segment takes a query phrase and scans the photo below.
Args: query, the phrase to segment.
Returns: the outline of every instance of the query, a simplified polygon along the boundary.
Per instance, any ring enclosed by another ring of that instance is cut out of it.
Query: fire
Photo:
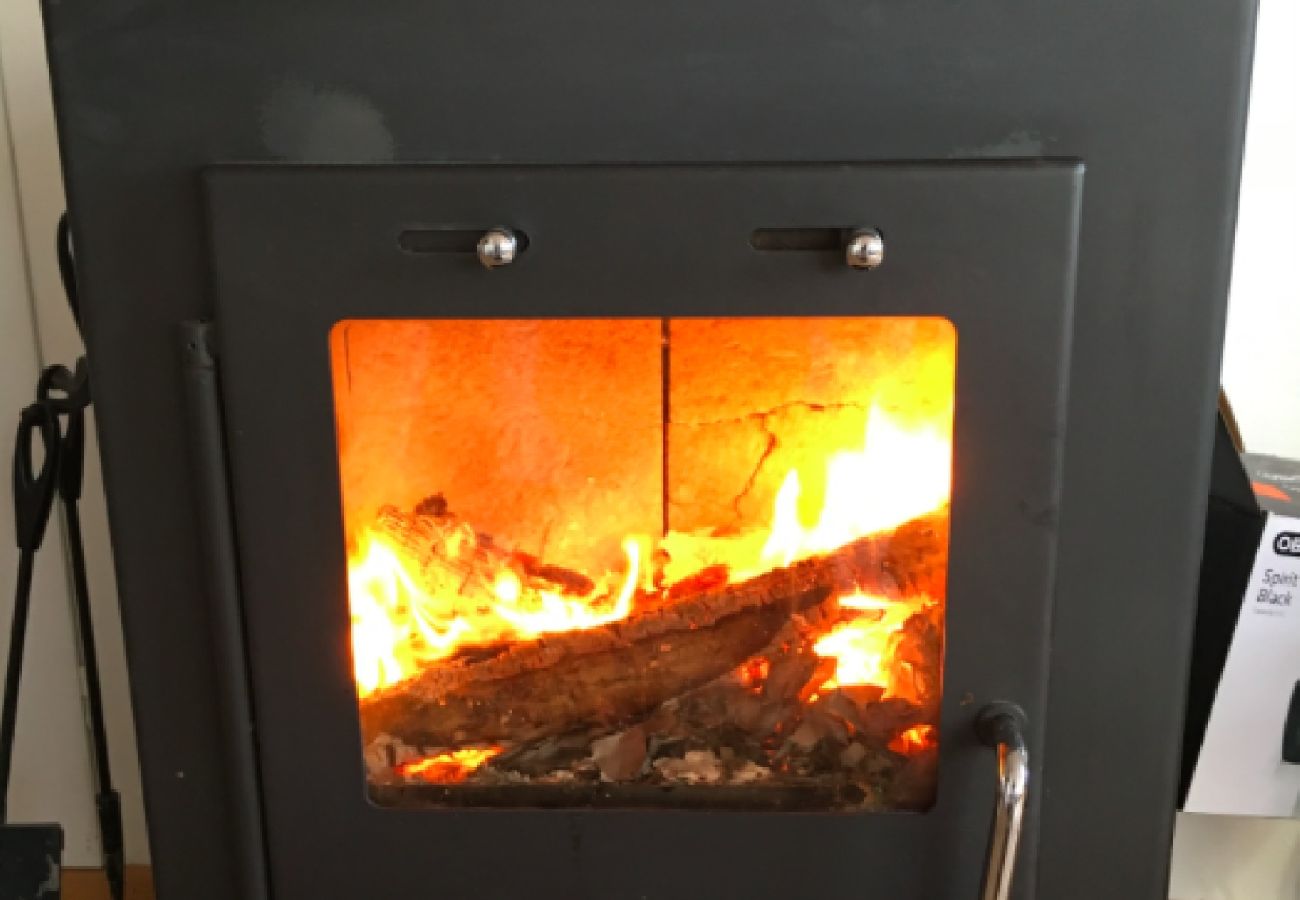
[[[815,487],[824,499],[815,524],[806,527],[800,520],[800,502],[804,492],[798,470],[789,470],[776,499],[774,520],[763,550],[764,562],[783,566],[812,555],[828,552],[860,537],[886,531],[941,507],[949,498],[951,486],[951,437],[948,428],[933,424],[909,428],[874,404],[867,417],[863,446],[858,450],[836,452],[830,455]]]
[[[415,675],[423,665],[451,656],[460,646],[512,639],[528,639],[544,633],[590,628],[625,618],[631,611],[639,576],[641,549],[637,541],[629,537],[622,546],[629,564],[613,601],[600,585],[587,597],[565,597],[553,591],[537,591],[526,598],[519,574],[505,568],[496,576],[491,597],[439,597],[430,595],[412,574],[412,566],[402,558],[401,551],[378,534],[367,535],[366,550],[348,566],[354,672],[358,695],[364,696]]]
[[[641,553],[639,545],[634,539],[628,538],[623,541],[623,549],[628,561],[628,567],[615,603],[608,609],[602,610],[591,605],[583,599],[567,598],[553,592],[539,592],[540,602],[538,608],[524,609],[519,606],[522,590],[521,581],[514,572],[506,572],[499,576],[494,587],[500,602],[493,610],[513,625],[523,638],[545,633],[590,628],[626,618],[632,610],[632,600],[637,588]]]
[[[629,617],[638,602],[660,602],[670,586],[715,565],[731,581],[739,581],[816,554],[830,552],[858,538],[887,531],[944,506],[951,487],[951,408],[917,425],[874,404],[866,416],[861,447],[827,451],[822,471],[789,470],[774,501],[770,527],[721,537],[670,532],[653,548],[648,540],[625,538],[622,548],[627,562],[623,571],[602,575],[586,595],[574,596],[526,582],[527,575],[503,563],[483,584],[430,587],[418,577],[419,566],[375,529],[362,534],[348,563],[354,669],[357,692],[361,697],[414,676],[425,666],[450,657],[463,647],[489,645],[563,631],[593,628]],[[915,598],[902,602],[855,594],[839,598],[842,611],[853,613],[815,643],[816,653],[836,660],[835,676],[825,685],[879,685],[891,696],[910,698],[907,680],[890,664],[891,638],[927,599]],[[450,556],[471,551],[477,536],[467,524],[447,546]],[[804,507],[819,502],[811,516]]]
[[[735,674],[740,683],[749,689],[756,692],[761,691],[763,684],[769,676],[771,667],[770,661],[761,657],[756,657],[749,660],[740,667]]]
[[[419,778],[429,783],[438,784],[461,782],[488,761],[501,753],[503,748],[496,746],[477,748],[464,748],[403,763],[395,767],[396,774],[409,779]]]
[[[463,619],[455,618],[447,622],[438,622],[435,604],[418,585],[395,549],[376,537],[368,541],[366,551],[349,565],[349,591],[354,670],[358,690],[363,696],[382,686],[398,682],[414,673],[422,661],[447,655],[470,626]]]
[[[835,675],[822,686],[830,690],[839,686],[872,685],[884,688],[884,698],[899,697],[915,701],[914,687],[904,667],[892,660],[894,636],[900,632],[907,620],[927,602],[924,598],[897,601],[860,594],[840,598],[840,608],[853,614],[849,620],[836,626],[814,644],[814,650],[820,657],[836,659]]]
[[[905,730],[888,743],[888,750],[904,755],[912,755],[938,746],[938,738],[937,731],[933,725],[921,724]]]

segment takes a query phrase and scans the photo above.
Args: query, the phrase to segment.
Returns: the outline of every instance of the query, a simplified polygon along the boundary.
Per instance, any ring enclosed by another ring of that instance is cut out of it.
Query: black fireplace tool
[[[72,568],[76,621],[96,780],[96,801],[106,873],[113,899],[122,899],[124,886],[123,834],[119,796],[112,783],[78,507],[84,473],[85,411],[91,402],[86,362],[82,356],[73,371],[58,365],[45,368],[38,383],[37,401],[24,409],[20,417],[13,462],[13,486],[17,540],[20,560],[0,725],[0,822],[7,820],[7,800],[34,561],[43,539],[56,491],[62,499]],[[0,900],[58,900],[58,856],[62,846],[62,829],[57,825],[12,826],[5,823],[0,829]],[[39,440],[42,457],[38,470],[34,464],[33,453]]]

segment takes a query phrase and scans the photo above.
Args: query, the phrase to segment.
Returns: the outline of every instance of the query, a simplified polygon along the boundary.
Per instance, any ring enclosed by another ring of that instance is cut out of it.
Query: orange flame
[[[951,484],[951,439],[947,429],[934,425],[909,429],[874,404],[867,417],[863,446],[859,450],[835,452],[828,458],[819,486],[824,499],[816,523],[807,528],[800,522],[799,505],[803,490],[798,470],[789,470],[776,499],[774,520],[763,553],[764,562],[783,566],[812,555],[829,552],[857,538],[888,530],[941,507],[949,499]]]
[[[523,586],[515,573],[507,571],[498,576],[494,589],[500,602],[494,606],[495,613],[510,622],[521,636],[529,637],[544,633],[592,628],[625,618],[630,614],[637,585],[641,554],[639,545],[633,538],[626,538],[622,545],[628,561],[627,572],[615,603],[609,610],[601,610],[593,606],[585,599],[566,598],[554,592],[539,592],[540,608],[522,609],[519,604]]]
[[[630,612],[638,581],[641,553],[640,545],[630,537],[623,544],[629,565],[612,604],[602,586],[596,586],[588,597],[572,598],[548,591],[535,591],[526,598],[517,574],[505,568],[497,576],[491,597],[433,597],[419,584],[397,548],[378,534],[368,534],[364,551],[348,564],[354,675],[360,697],[415,675],[423,665],[448,657],[462,645],[506,639],[528,639],[544,633],[590,628],[625,618]]]
[[[714,564],[724,568],[732,581],[743,580],[803,558],[833,550],[866,535],[883,532],[938,509],[948,500],[951,483],[951,409],[915,426],[873,405],[866,417],[861,447],[827,451],[823,472],[789,470],[775,499],[770,528],[722,537],[669,532],[658,547],[677,569],[651,572],[647,547],[630,537],[623,541],[626,570],[602,576],[588,595],[577,597],[525,586],[519,573],[503,566],[476,594],[432,595],[412,573],[418,571],[401,550],[376,532],[364,533],[348,566],[355,680],[360,697],[412,677],[425,666],[452,655],[463,646],[531,638],[543,634],[596,627],[629,617],[638,599],[662,600],[652,586],[659,580],[659,591]],[[816,652],[837,659],[836,674],[828,685],[880,684],[893,696],[909,696],[888,670],[889,638],[925,598],[901,603],[853,594],[841,599],[841,608],[861,613],[817,641]],[[820,508],[807,524],[800,505],[821,497]],[[476,536],[467,525],[464,540],[472,543]],[[639,581],[647,588],[638,595]]]
[[[488,761],[501,753],[503,748],[496,746],[478,748],[464,748],[403,763],[394,768],[399,776],[410,779],[419,779],[430,783],[441,784],[461,782]]]
[[[887,744],[889,750],[904,755],[912,755],[938,746],[938,735],[934,725],[920,724],[903,731]]]
[[[857,613],[853,618],[836,626],[814,644],[814,650],[820,657],[836,659],[835,675],[822,687],[830,689],[840,686],[872,685],[884,688],[884,696],[915,700],[913,681],[895,666],[892,659],[893,639],[910,617],[928,601],[925,597],[896,601],[860,593],[840,598],[841,609]]]
[[[363,554],[349,564],[349,591],[354,672],[359,692],[364,695],[384,686],[403,680],[416,670],[422,660],[448,655],[469,627],[461,618],[439,623],[436,615],[436,607],[415,581],[395,548],[377,537],[371,537]]]

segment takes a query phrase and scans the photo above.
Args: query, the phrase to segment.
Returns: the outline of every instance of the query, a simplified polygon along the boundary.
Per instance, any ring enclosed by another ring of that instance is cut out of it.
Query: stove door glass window
[[[356,690],[370,796],[381,806],[637,806],[720,808],[922,810],[932,804],[937,777],[956,352],[956,331],[942,318],[780,318],[776,319],[346,320],[333,327],[331,346]]]

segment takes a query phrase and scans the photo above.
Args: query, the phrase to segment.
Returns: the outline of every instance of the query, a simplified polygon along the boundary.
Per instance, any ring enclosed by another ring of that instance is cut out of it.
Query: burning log
[[[364,697],[359,703],[362,728],[367,743],[386,733],[413,745],[451,747],[478,742],[523,742],[580,729],[612,731],[643,718],[663,703],[725,674],[768,646],[794,613],[825,601],[834,594],[861,591],[892,598],[923,592],[942,597],[946,558],[946,512],[911,521],[891,533],[862,538],[828,554],[803,560],[736,584],[716,584],[706,578],[695,592],[679,598],[643,597],[627,618],[591,628],[555,633],[506,645],[485,658],[474,654],[433,664],[413,678]],[[385,514],[385,531],[414,551],[431,533],[436,539],[447,530],[429,514],[419,515]]]
[[[567,595],[582,596],[591,592],[596,585],[587,575],[558,565],[544,563],[533,555],[518,551],[508,551],[497,546],[492,537],[475,531],[471,525],[452,512],[442,494],[436,494],[421,501],[410,516],[389,505],[380,510],[374,530],[403,551],[406,558],[415,564],[426,589],[431,593],[448,592],[462,595],[476,590],[490,592],[493,580],[503,572],[511,572],[519,579],[521,592],[548,590]]]
[[[793,611],[826,599],[832,585],[811,579],[802,584],[781,578],[747,582],[589,630],[564,632],[520,643],[485,661],[432,667],[413,679],[361,700],[361,721],[368,740],[383,732],[420,745],[454,746],[465,742],[506,740],[527,741],[581,727],[613,727],[646,714],[667,699],[716,678],[766,646]]]

